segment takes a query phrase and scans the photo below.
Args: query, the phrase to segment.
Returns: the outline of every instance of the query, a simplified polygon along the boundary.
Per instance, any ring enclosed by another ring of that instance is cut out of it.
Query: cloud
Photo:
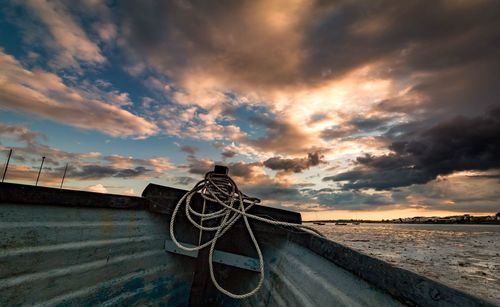
[[[265,185],[257,185],[249,186],[245,188],[244,193],[253,197],[256,197],[264,201],[264,205],[266,202],[274,204],[278,201],[290,201],[295,203],[300,202],[305,202],[309,200],[301,194],[298,189],[292,187],[288,187],[278,184],[273,184],[271,185],[267,184]]]
[[[371,4],[343,1],[329,3],[298,1],[292,5],[281,1],[256,1],[251,4],[236,2],[215,6],[196,1],[188,3],[142,1],[139,5],[130,2],[119,9],[127,31],[125,37],[130,48],[143,55],[153,69],[170,77],[177,90],[172,99],[182,105],[194,105],[206,109],[228,103],[227,92],[231,93],[229,103],[235,105],[264,106],[279,119],[273,124],[268,124],[266,134],[255,138],[247,136],[238,140],[262,152],[286,155],[306,154],[313,147],[324,147],[333,140],[363,131],[385,130],[396,116],[402,121],[429,118],[434,114],[466,114],[480,111],[495,100],[499,93],[495,81],[500,62],[494,55],[500,46],[498,42],[498,3],[491,1],[468,3],[440,1],[434,3],[387,1]],[[327,119],[321,123],[310,122],[309,117],[321,114]],[[224,107],[210,116],[218,118]],[[211,132],[220,124],[210,125]],[[153,16],[146,21],[142,15]],[[353,114],[367,114],[361,118]]]
[[[395,203],[391,196],[379,193],[375,193],[371,194],[358,191],[342,191],[332,192],[330,191],[326,193],[319,192],[316,196],[318,203],[323,206],[334,209],[363,210],[368,210],[390,205],[394,205]]]
[[[128,33],[128,40],[131,46],[146,55],[151,64],[170,75],[175,75],[182,79],[188,78],[188,74],[203,74],[207,79],[201,86],[211,80],[210,76],[219,76],[227,82],[265,85],[271,83],[283,83],[293,78],[301,57],[301,31],[299,27],[308,15],[309,3],[300,1],[293,4],[282,1],[263,1],[245,5],[241,3],[231,2],[215,6],[203,2],[183,3],[178,2],[160,3],[152,1],[146,1],[139,3],[128,2],[121,9]],[[179,62],[180,56],[190,59],[190,67],[185,67],[187,61]],[[147,21],[140,16],[152,16]],[[162,50],[170,50],[166,55]],[[157,31],[158,27],[164,30]]]
[[[117,178],[124,179],[160,177],[165,175],[165,171],[174,168],[167,158],[161,157],[155,157],[148,159],[142,159],[115,155],[103,156],[97,152],[87,152],[79,153],[69,152],[38,143],[38,134],[21,125],[8,125],[0,124],[0,136],[2,132],[9,133],[13,133],[12,136],[22,140],[26,140],[25,146],[14,146],[6,147],[0,144],[0,150],[5,151],[11,148],[13,149],[12,160],[20,162],[25,165],[12,166],[15,168],[9,167],[9,177],[14,180],[30,181],[34,177],[33,173],[39,165],[42,156],[46,157],[43,170],[44,181],[52,183],[60,181],[62,175],[67,164],[68,164],[67,175],[67,179],[82,180],[100,180],[110,178]]]
[[[138,166],[127,168],[118,168],[97,162],[76,161],[70,164],[69,162],[66,177],[66,181],[71,180],[85,181],[102,180],[112,178],[127,179],[160,177],[164,174],[142,166]],[[8,170],[7,178],[10,180],[18,180],[30,182],[35,179],[38,171],[37,166],[22,165],[18,165],[11,163]],[[65,166],[65,165],[58,162],[56,167],[50,166],[50,159],[46,160],[41,180],[46,184],[54,184],[60,182]],[[24,157],[21,160],[22,163],[39,164],[42,158],[35,159],[28,161]],[[15,158],[19,153],[15,150],[13,154],[13,160],[20,160]]]
[[[98,23],[94,26],[96,31],[101,39],[102,40],[106,42],[110,42],[116,37],[117,33],[117,29],[115,25],[111,23]]]
[[[130,188],[126,190],[122,193],[125,195],[134,196],[136,196],[136,194],[133,188]]]
[[[139,166],[131,168],[115,168],[108,165],[90,164],[88,165],[69,165],[67,174],[68,178],[82,180],[97,180],[107,178],[121,178],[125,179],[136,178],[142,178],[154,176],[158,176],[152,169],[148,169],[142,166]]]
[[[146,55],[151,64],[168,74],[183,77],[202,73],[211,79],[216,76],[221,80],[216,85],[227,83],[229,87],[237,89],[286,87],[302,83],[318,83],[343,76],[354,69],[375,62],[392,58],[391,70],[383,72],[401,74],[406,66],[422,70],[437,70],[470,62],[492,48],[474,48],[494,41],[497,33],[493,26],[498,20],[498,3],[491,1],[463,4],[441,1],[434,3],[386,1],[375,4],[340,1],[329,3],[298,1],[291,5],[285,1],[256,1],[250,5],[239,2],[214,7],[203,2],[179,3],[159,3],[152,1],[143,1],[139,4],[131,2],[120,9],[128,31],[127,36],[131,46]],[[153,17],[145,20],[143,14]],[[170,50],[167,56],[162,50]],[[165,29],[158,33],[157,28]],[[181,60],[188,57],[190,61]]]
[[[320,132],[320,137],[326,141],[330,141],[336,139],[352,135],[350,134],[354,132],[350,129],[343,128],[337,127],[331,127],[326,129],[325,129]]]
[[[477,212],[498,212],[500,208],[498,201],[500,198],[500,185],[497,178],[488,176],[496,174],[493,172],[477,172],[465,171],[446,176],[441,176],[425,185],[415,185],[408,187],[399,189],[398,193],[404,196],[403,202],[410,202],[427,209],[443,210],[463,212],[473,210]]]
[[[391,152],[387,154],[378,156],[366,155],[357,158],[354,169],[328,177],[323,178],[324,181],[334,181],[347,182],[343,185],[343,189],[353,189],[374,188],[380,190],[426,183],[434,179],[439,175],[447,175],[457,171],[472,170],[486,170],[500,168],[500,142],[498,136],[500,132],[500,108],[496,108],[481,117],[457,117],[422,131],[414,131],[410,130],[401,135],[397,136],[390,146]]]
[[[264,166],[273,170],[277,170],[286,172],[290,172],[299,173],[313,166],[317,166],[321,163],[326,163],[322,160],[323,156],[318,152],[313,152],[308,154],[307,158],[296,158],[290,159],[279,157],[274,157],[270,158],[263,162]]]
[[[21,125],[8,125],[0,123],[0,136],[17,140],[27,144],[34,144],[38,138],[42,138],[46,139],[46,136],[40,133],[34,132]]]
[[[256,124],[263,125],[266,129],[266,136],[255,139],[247,138],[246,143],[258,150],[281,154],[295,154],[306,153],[314,147],[316,143],[314,139],[311,135],[305,132],[297,126],[289,122],[278,120],[274,120],[262,118],[254,118],[253,121]]]
[[[208,172],[212,170],[213,170],[215,164],[213,161],[206,159],[198,159],[193,156],[187,159],[189,163],[186,167],[187,167],[189,173],[199,175],[204,175]]]
[[[108,190],[101,184],[97,184],[95,185],[89,186],[86,188],[88,191],[102,193],[108,193]]]
[[[186,186],[194,183],[198,181],[198,180],[188,176],[178,176],[173,178],[173,183],[176,184],[182,185]]]
[[[202,140],[237,140],[243,138],[245,135],[237,125],[228,122],[222,123],[219,115],[223,113],[223,107],[213,107],[210,111],[206,111],[205,109],[190,105],[175,104],[168,102],[159,107],[152,115],[165,134],[176,136],[182,138],[188,138]]]
[[[31,0],[23,2],[32,14],[37,17],[41,23],[48,30],[49,36],[45,35],[40,39],[48,48],[53,50],[57,54],[57,59],[51,62],[54,67],[69,67],[80,68],[80,62],[87,64],[101,64],[107,61],[97,44],[91,40],[63,2],[57,1],[43,1]],[[101,25],[99,28],[99,33],[101,37],[108,40],[114,37],[113,26],[107,25]]]
[[[103,159],[111,163],[113,167],[120,168],[127,168],[134,165],[144,166],[148,166],[153,168],[157,172],[162,172],[174,168],[174,166],[167,158],[163,157],[156,157],[148,159],[142,159],[130,157],[125,157],[118,155],[111,155],[109,156],[105,156]]]
[[[179,166],[180,169],[186,169],[188,173],[198,175],[200,180],[202,179],[201,175],[205,175],[208,172],[213,170],[215,165],[226,165],[229,169],[229,175],[236,181],[238,185],[247,186],[260,183],[265,181],[269,182],[270,178],[265,172],[261,162],[240,162],[242,161],[228,163],[221,161],[217,161],[206,159],[200,159],[193,155],[187,157],[188,164]]]
[[[58,166],[63,165],[66,163],[74,164],[87,159],[94,159],[100,157],[100,152],[89,152],[77,153],[69,152],[38,143],[33,144],[29,144],[25,147],[11,146],[8,147],[0,146],[0,149],[5,150],[12,148],[13,150],[12,159],[28,163],[33,163],[37,164],[41,157],[46,157],[45,162],[46,165]]]
[[[199,149],[193,146],[185,145],[184,145],[180,147],[181,151],[190,155],[195,155],[198,150]]]
[[[230,150],[225,150],[221,152],[221,156],[224,158],[232,158],[237,155],[237,152]]]
[[[259,162],[243,163],[245,162],[236,162],[232,163],[228,163],[227,165],[230,171],[229,175],[235,178],[240,184],[247,185],[262,180],[263,178],[267,178],[262,168],[262,164]]]
[[[10,143],[8,147],[6,142],[0,145],[0,150],[5,151],[13,148],[12,160],[38,164],[42,156],[46,157],[45,161],[45,165],[58,166],[65,163],[76,163],[83,160],[97,158],[102,155],[98,152],[90,152],[76,153],[68,152],[39,143],[40,140],[47,141],[47,137],[43,134],[33,131],[22,125],[16,125],[0,124],[0,136],[4,137],[4,141],[10,139],[21,142],[23,146],[14,146]]]
[[[199,175],[204,175],[208,172],[213,170],[216,164],[228,166],[229,170],[229,175],[234,178],[242,184],[249,184],[255,182],[263,177],[267,177],[264,172],[262,168],[262,164],[259,162],[252,162],[248,163],[242,162],[225,163],[220,161],[214,161],[206,159],[199,159],[193,156],[187,158],[189,164],[185,167],[189,173]]]
[[[121,108],[115,104],[100,100],[101,93],[90,90],[67,86],[59,76],[39,69],[27,70],[13,57],[5,53],[0,48],[0,65],[2,69],[0,73],[1,82],[0,87],[0,108],[31,114],[79,128],[96,130],[115,137],[131,137],[142,138],[156,134],[158,130],[157,126],[143,118]],[[112,97],[117,101],[129,98],[120,94]],[[108,97],[114,93],[106,93]]]
[[[38,176],[39,167],[40,165],[41,159],[38,160],[38,165],[36,166],[14,164],[12,160],[9,165],[5,178],[5,182],[20,182],[34,185]],[[47,169],[47,167],[44,167],[40,175],[39,181],[38,185],[59,185],[62,179],[63,171],[57,172],[51,169]],[[4,169],[2,166],[2,176]]]

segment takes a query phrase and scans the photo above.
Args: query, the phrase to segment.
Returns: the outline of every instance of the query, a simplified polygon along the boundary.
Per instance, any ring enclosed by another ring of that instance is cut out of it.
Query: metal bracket
[[[256,272],[260,272],[259,265],[259,260],[251,257],[240,255],[222,251],[215,250],[213,256],[213,261],[216,263],[227,265]],[[166,239],[165,242],[165,250],[172,253],[177,254],[185,255],[196,259],[198,255],[198,251],[187,251],[179,248],[172,240]],[[195,245],[180,242],[183,245],[189,247],[195,247]]]

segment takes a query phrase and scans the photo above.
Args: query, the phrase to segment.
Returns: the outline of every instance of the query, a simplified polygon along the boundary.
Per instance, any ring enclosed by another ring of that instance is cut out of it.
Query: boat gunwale
[[[86,191],[63,189],[48,187],[35,186],[13,183],[5,183],[0,183],[0,204],[5,203],[44,205],[72,207],[108,208],[121,209],[149,210],[150,201],[143,197],[124,195],[103,193]]]
[[[96,192],[64,189],[3,182],[5,183],[0,183],[0,203],[9,203],[76,207],[104,208],[145,210],[169,216],[171,215],[178,200],[188,191],[181,189],[161,186],[156,184],[148,184],[144,190],[141,196],[134,196]],[[247,212],[264,217],[269,217],[291,223],[302,224],[301,213],[260,205],[256,205]],[[166,191],[168,195],[160,193]]]

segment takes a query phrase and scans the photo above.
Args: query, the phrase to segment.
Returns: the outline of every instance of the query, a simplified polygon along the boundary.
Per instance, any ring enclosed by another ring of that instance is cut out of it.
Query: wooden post
[[[43,155],[42,160],[38,174],[36,181],[35,187],[36,185],[37,187],[38,183],[40,176],[43,165],[44,164],[45,156],[44,157]]]
[[[2,179],[2,183],[3,183],[6,176],[7,171],[9,164],[12,153],[12,151],[14,150],[10,149],[8,157],[4,170]]]
[[[63,185],[67,170],[68,166],[68,162],[65,167],[61,183],[60,185],[60,189],[62,189]]]

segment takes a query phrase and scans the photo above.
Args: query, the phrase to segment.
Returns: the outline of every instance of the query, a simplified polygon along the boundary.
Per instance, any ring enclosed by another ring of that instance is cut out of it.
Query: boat
[[[239,299],[232,298],[215,287],[212,276],[221,287],[232,293],[247,293],[255,287],[261,275],[258,255],[243,219],[239,220],[219,239],[212,254],[209,248],[193,251],[183,250],[173,240],[194,248],[208,236],[208,232],[201,233],[187,221],[186,210],[175,210],[187,191],[153,184],[147,186],[140,197],[97,193],[8,183],[0,183],[0,306],[27,305],[50,306],[56,305],[207,306],[486,306],[493,306],[493,303],[366,255],[301,228],[272,225],[257,219],[247,219],[262,253],[264,276],[262,286],[251,296]],[[256,204],[245,212],[249,215],[301,226],[301,214]],[[214,212],[216,203],[205,202],[199,193],[193,193],[192,208],[199,209],[206,204],[208,212]],[[170,225],[175,233],[175,238],[171,237]],[[175,226],[172,219],[177,214]]]
[[[348,224],[346,223],[340,222],[336,222],[335,225],[337,225],[344,226]]]
[[[325,225],[325,223],[321,222],[313,222],[313,224],[318,225]]]

